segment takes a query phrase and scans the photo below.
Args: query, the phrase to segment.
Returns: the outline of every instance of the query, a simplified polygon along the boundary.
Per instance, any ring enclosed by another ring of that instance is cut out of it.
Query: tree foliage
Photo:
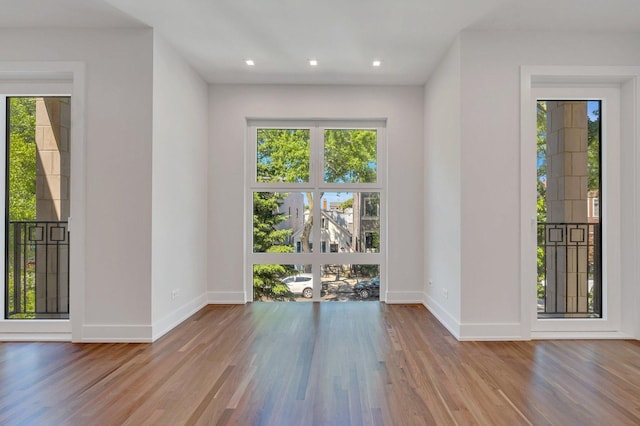
[[[547,168],[547,107],[546,102],[542,101],[537,103],[537,122],[536,131],[537,153],[537,223],[545,223],[547,219],[546,202]],[[545,288],[543,284],[546,276],[545,257],[545,253],[542,246],[538,243],[537,248],[537,298],[541,299],[545,297]],[[541,236],[544,240],[544,231]]]
[[[588,146],[587,150],[588,162],[588,191],[600,191],[600,131],[601,133],[600,124],[600,109],[594,111],[595,118],[593,120],[589,116],[588,125]]]
[[[375,183],[377,178],[377,133],[372,130],[325,130],[324,149],[325,164],[324,177],[326,182],[335,183]]]
[[[353,206],[353,197],[346,200],[340,204],[340,209],[344,211],[345,209],[354,207]]]
[[[277,225],[285,220],[285,215],[279,212],[279,207],[287,194],[270,192],[253,192],[253,247],[255,252],[273,252],[284,253],[293,251],[291,247],[287,242],[291,234],[290,230],[277,230]],[[253,284],[254,300],[258,301],[266,299],[279,300],[293,300],[293,295],[287,286],[279,280],[291,272],[291,268],[284,265],[270,264],[253,265]]]
[[[253,197],[253,246],[254,252],[292,252],[291,248],[287,243],[288,238],[291,234],[291,231],[286,229],[282,230],[277,229],[277,225],[286,219],[285,214],[279,212],[279,208],[287,194],[285,193],[263,192],[254,192]]]
[[[36,104],[35,98],[19,97],[9,98],[8,106],[9,110],[9,148],[8,152],[9,158],[8,182],[9,188],[9,221],[33,220],[36,218],[36,151],[35,134],[36,122],[35,118]],[[7,264],[9,270],[7,275],[8,297],[7,304],[8,312],[25,310],[25,313],[12,314],[10,318],[33,318],[35,310],[35,275],[33,270],[26,270],[24,277],[27,291],[22,294],[21,307],[16,306],[14,289],[13,258]],[[14,243],[14,236],[11,231],[8,236],[10,256],[16,256],[13,251]]]
[[[546,222],[546,196],[547,174],[547,115],[546,102],[541,101],[537,103],[537,127],[536,131],[537,153],[537,219],[538,223]]]
[[[259,129],[257,135],[257,182],[308,182],[310,170],[309,164],[310,148],[310,132],[306,129]]]
[[[10,111],[9,132],[9,214],[10,220],[34,220],[36,216],[36,154],[35,131],[35,98],[19,97],[10,98],[9,107]]]
[[[310,174],[310,131],[306,129],[259,129],[257,133],[257,182],[309,182]],[[373,130],[357,130],[331,129],[324,132],[324,180],[329,183],[353,183],[376,182],[377,176],[377,133]],[[308,211],[301,235],[301,248],[303,252],[311,252],[310,240],[313,221],[314,199],[313,192],[306,192]]]
[[[293,292],[292,294],[287,285],[283,283],[280,279],[291,273],[293,271],[285,265],[275,264],[258,264],[253,266],[253,287],[254,301],[270,300],[279,301],[288,301],[294,299]]]

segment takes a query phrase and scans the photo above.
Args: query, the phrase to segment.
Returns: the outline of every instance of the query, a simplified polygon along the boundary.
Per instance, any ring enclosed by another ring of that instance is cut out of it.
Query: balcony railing
[[[600,223],[538,223],[538,318],[602,318],[601,227]]]
[[[8,258],[6,273],[5,296],[5,311],[7,319],[69,319],[69,242],[68,223],[56,221],[10,221],[8,228],[7,250]]]

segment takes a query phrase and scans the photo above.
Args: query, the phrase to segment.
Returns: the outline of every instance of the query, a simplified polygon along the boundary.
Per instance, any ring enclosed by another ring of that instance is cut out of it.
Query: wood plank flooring
[[[208,306],[154,344],[0,343],[0,424],[51,425],[419,425],[640,425],[640,341],[619,341],[457,342],[424,307],[355,302],[351,303],[256,303],[243,306]]]

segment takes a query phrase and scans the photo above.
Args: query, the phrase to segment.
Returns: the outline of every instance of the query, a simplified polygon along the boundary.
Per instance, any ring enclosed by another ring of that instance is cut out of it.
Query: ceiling
[[[640,32],[640,0],[291,0],[0,0],[0,27],[20,28],[153,27],[178,50],[209,83],[334,84],[423,84],[457,34],[467,29],[485,30],[578,31]],[[307,61],[312,58],[318,59],[318,67],[310,67]],[[250,58],[255,61],[255,67],[248,67],[243,61]],[[382,66],[375,68],[371,65],[374,59],[382,60]]]

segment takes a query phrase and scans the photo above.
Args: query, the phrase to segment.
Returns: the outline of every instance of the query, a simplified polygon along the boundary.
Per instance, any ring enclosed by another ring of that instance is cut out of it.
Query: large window
[[[604,195],[601,186],[601,120],[602,102],[598,100],[537,100],[537,153],[536,166],[538,240],[537,257],[537,284],[538,318],[602,318],[602,222],[599,214],[598,199]]]
[[[68,220],[70,213],[71,152],[70,147],[71,97],[10,96],[0,98],[6,106],[7,127],[5,145],[6,149],[5,224],[5,319],[68,319],[70,303],[69,290],[69,253]]]
[[[247,290],[251,300],[377,300],[384,270],[384,204],[385,192],[384,153],[384,121],[332,122],[305,122],[253,121],[248,123],[247,188]]]

